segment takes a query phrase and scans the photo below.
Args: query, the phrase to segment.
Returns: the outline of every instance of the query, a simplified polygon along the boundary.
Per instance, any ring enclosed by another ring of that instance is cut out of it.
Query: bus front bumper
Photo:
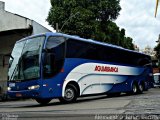
[[[160,87],[160,83],[156,84],[157,83],[154,83],[154,87]]]
[[[19,91],[7,91],[8,96],[12,98],[36,98],[40,97],[40,93],[39,90],[23,90]]]

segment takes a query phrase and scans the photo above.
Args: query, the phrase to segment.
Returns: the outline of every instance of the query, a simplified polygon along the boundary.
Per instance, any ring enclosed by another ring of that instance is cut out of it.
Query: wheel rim
[[[136,85],[133,85],[133,93],[136,93],[137,92],[137,88]]]
[[[74,90],[70,88],[69,88],[65,90],[65,99],[68,100],[72,100],[74,97]]]
[[[140,83],[139,88],[140,89],[138,90],[143,91],[143,87]]]

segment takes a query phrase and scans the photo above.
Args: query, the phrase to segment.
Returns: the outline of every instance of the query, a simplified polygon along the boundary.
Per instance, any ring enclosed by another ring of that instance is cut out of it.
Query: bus
[[[147,90],[150,88],[153,77],[151,64],[151,60],[150,56],[140,53],[123,48],[118,46],[96,41],[94,40],[81,38],[77,36],[64,34],[60,33],[54,33],[50,32],[48,33],[40,34],[27,37],[19,41],[17,41],[14,47],[9,61],[8,80],[8,94],[10,97],[21,98],[30,98],[35,99],[38,103],[43,104],[48,104],[52,99],[57,98],[61,101],[59,102],[68,103],[75,102],[78,97],[84,96],[101,94],[112,95],[120,95],[121,93],[134,94],[141,93],[145,90]]]
[[[160,89],[160,73],[155,73],[153,74],[154,78],[154,87],[159,87]]]

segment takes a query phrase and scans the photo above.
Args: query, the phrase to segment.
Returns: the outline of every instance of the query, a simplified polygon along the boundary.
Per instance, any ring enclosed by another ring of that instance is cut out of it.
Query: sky
[[[157,18],[154,17],[155,8],[156,2],[156,0],[121,0],[120,4],[122,9],[119,16],[117,20],[115,21],[120,28],[120,29],[124,28],[126,31],[126,36],[133,38],[133,43],[137,45],[140,49],[144,49],[147,46],[154,48],[157,43],[154,41],[157,41],[160,33],[160,5],[158,11]],[[0,0],[5,2],[5,10],[10,12],[15,13],[28,18],[34,20],[49,29],[53,31],[54,31],[52,27],[47,24],[46,19],[49,11],[51,7],[50,2],[50,0]]]
[[[137,45],[142,49],[146,47],[147,46],[149,46],[153,48],[155,47],[157,43],[154,41],[157,41],[160,33],[160,4],[158,11],[157,16],[155,19],[154,15],[156,3],[156,0],[121,0],[120,4],[122,9],[118,18],[116,21],[117,25],[121,28],[124,28],[126,31],[126,36],[133,38],[133,42]]]
[[[48,13],[51,7],[50,0],[0,0],[1,1],[5,2],[5,10],[10,12],[13,13],[18,14],[22,16],[26,17],[35,21],[39,23],[44,26],[50,30],[54,31],[54,30],[51,26],[50,27],[46,21],[47,15],[48,17]]]

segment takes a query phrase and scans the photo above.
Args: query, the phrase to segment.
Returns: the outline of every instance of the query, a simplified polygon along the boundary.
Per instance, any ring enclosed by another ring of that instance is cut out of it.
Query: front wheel
[[[39,104],[43,105],[47,105],[52,99],[35,99]]]
[[[64,103],[68,103],[75,102],[77,98],[77,90],[75,86],[73,85],[67,85],[67,86],[64,93],[64,97],[59,98],[60,102]]]

